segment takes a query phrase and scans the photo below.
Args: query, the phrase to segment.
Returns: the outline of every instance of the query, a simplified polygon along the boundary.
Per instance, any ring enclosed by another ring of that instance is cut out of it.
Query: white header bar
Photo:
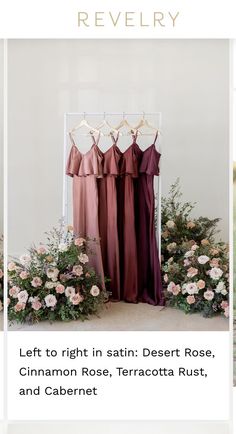
[[[98,1],[90,0],[0,0],[0,38],[7,38],[236,38],[236,23],[235,0],[146,0],[121,0],[117,1],[103,0]]]

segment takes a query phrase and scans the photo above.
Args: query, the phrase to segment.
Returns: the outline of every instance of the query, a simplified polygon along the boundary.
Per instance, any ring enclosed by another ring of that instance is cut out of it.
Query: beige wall
[[[61,216],[62,204],[63,122],[63,112],[94,111],[161,111],[163,115],[162,162],[162,183],[163,195],[167,194],[170,185],[179,175],[185,199],[198,202],[194,214],[222,218],[220,225],[223,239],[228,240],[228,144],[229,100],[228,96],[229,78],[229,44],[226,40],[57,40],[10,40],[9,45],[9,253],[18,255],[33,242],[42,239],[43,233],[57,223]]]

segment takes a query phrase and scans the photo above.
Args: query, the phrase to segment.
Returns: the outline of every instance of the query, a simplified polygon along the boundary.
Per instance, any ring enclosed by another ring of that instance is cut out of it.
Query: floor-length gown
[[[101,244],[104,272],[104,274],[109,277],[110,281],[106,285],[108,290],[110,290],[112,301],[119,301],[121,296],[120,291],[120,265],[117,214],[117,200],[116,179],[119,174],[119,165],[122,154],[116,145],[118,137],[116,139],[112,136],[114,142],[113,146],[103,153],[103,177],[98,180],[99,212],[99,228],[101,240]]]
[[[138,264],[138,286],[139,300],[154,305],[164,305],[164,298],[163,294],[161,272],[157,245],[154,216],[155,206],[154,181],[154,176],[159,176],[159,163],[161,154],[156,150],[155,145],[157,134],[154,143],[143,152],[135,142],[136,153],[140,160],[139,172],[139,176],[137,184],[137,218],[136,222],[137,240]],[[140,158],[140,151],[142,154],[142,158]]]
[[[133,180],[138,177],[138,162],[134,150],[134,142],[124,153],[123,152],[120,172],[120,176],[118,180],[118,204],[119,226],[119,234],[121,265],[121,285],[122,291],[121,298],[126,301],[136,303],[138,302],[138,277],[137,254],[137,248],[135,224],[135,209],[134,186]]]
[[[72,145],[67,164],[66,174],[73,177],[73,222],[74,232],[76,236],[87,237],[91,240],[88,244],[88,249],[89,263],[95,270],[100,277],[102,286],[105,289],[104,278],[104,273],[102,259],[99,230],[98,217],[98,197],[97,178],[102,177],[102,163],[103,157],[94,139],[94,142],[91,148],[87,153],[83,154],[79,151],[71,135]]]

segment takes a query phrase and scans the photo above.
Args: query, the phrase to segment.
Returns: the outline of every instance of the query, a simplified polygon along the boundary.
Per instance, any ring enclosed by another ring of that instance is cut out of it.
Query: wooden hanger
[[[130,131],[133,131],[134,130],[133,126],[129,124],[130,123],[126,120],[125,115],[125,114],[123,111],[123,118],[122,120],[117,127],[114,128],[119,131],[121,129],[125,127],[129,128]],[[121,135],[123,134],[121,133],[120,133]]]
[[[101,131],[101,129],[105,127],[109,129],[109,133],[107,135],[109,136],[111,132],[115,132],[117,134],[119,133],[118,129],[115,128],[111,126],[109,122],[106,119],[106,114],[104,111],[104,117],[102,122],[96,127],[97,129],[97,130]]]
[[[142,134],[142,131],[141,133],[140,128],[146,127],[147,128],[159,133],[159,132],[158,128],[155,127],[150,124],[147,120],[146,118],[145,120],[145,113],[143,113],[143,116],[139,123],[134,129],[135,130],[139,130],[139,133]]]
[[[89,124],[85,118],[86,115],[84,111],[84,116],[82,120],[70,131],[71,134],[75,133],[77,130],[83,127],[85,127],[89,129],[89,132],[95,133],[99,134],[99,130],[93,127]]]

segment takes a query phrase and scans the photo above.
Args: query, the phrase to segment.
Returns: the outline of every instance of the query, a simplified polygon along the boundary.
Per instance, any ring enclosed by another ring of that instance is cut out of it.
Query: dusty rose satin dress
[[[120,262],[119,247],[118,232],[117,209],[117,198],[116,179],[119,174],[119,165],[122,154],[116,145],[118,137],[114,142],[113,146],[103,153],[103,178],[99,178],[97,181],[98,185],[99,209],[99,228],[101,240],[102,257],[105,276],[109,277],[110,281],[106,286],[111,293],[111,299],[118,302],[121,298],[120,287]]]
[[[80,153],[71,136],[73,142],[67,163],[66,174],[73,177],[73,221],[74,233],[79,236],[90,238],[89,247],[92,251],[92,255],[88,250],[89,264],[95,269],[101,280],[103,288],[105,287],[104,280],[104,274],[101,250],[98,217],[98,197],[97,178],[102,177],[102,166],[103,156],[95,142],[93,144],[90,150],[84,154]]]
[[[154,176],[159,176],[159,169],[160,153],[155,149],[156,136],[153,144],[143,152],[135,142],[135,151],[140,161],[139,172],[139,176],[137,184],[137,214],[136,226],[137,230],[138,274],[138,286],[139,300],[154,305],[165,305],[164,300],[160,266],[155,229],[154,214],[155,201],[154,190]],[[140,153],[143,153],[140,159]]]

